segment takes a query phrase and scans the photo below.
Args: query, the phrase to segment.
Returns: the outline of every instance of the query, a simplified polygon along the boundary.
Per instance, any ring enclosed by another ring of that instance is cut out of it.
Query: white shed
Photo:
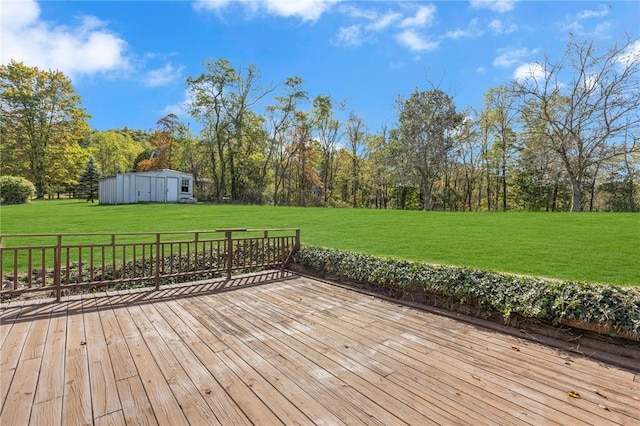
[[[158,171],[128,173],[102,178],[99,182],[99,203],[104,204],[126,204],[142,202],[195,203],[197,199],[193,198],[193,175],[169,169],[163,169]]]

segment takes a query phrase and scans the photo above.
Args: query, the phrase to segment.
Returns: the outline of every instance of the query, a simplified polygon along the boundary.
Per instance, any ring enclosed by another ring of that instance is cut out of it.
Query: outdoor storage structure
[[[190,174],[167,169],[157,171],[126,173],[99,179],[99,203],[104,204],[126,204],[144,202],[193,203],[197,202],[193,195],[193,176]]]

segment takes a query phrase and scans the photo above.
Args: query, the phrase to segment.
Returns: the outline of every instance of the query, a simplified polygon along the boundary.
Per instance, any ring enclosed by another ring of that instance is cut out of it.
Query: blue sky
[[[512,0],[432,1],[248,0],[184,1],[67,1],[1,0],[0,63],[7,64],[12,58],[31,66],[60,70],[70,77],[91,117],[91,127],[101,130],[124,127],[153,131],[159,118],[173,112],[196,129],[198,124],[182,110],[187,99],[185,78],[203,73],[203,61],[225,58],[235,67],[258,66],[264,84],[281,84],[287,77],[300,75],[311,98],[321,94],[346,103],[343,118],[353,111],[364,119],[372,133],[395,123],[396,113],[393,107],[398,95],[408,96],[414,89],[425,90],[435,85],[453,95],[458,108],[482,107],[483,94],[490,88],[506,83],[547,55],[557,59],[564,49],[570,32],[580,39],[588,37],[604,48],[629,36],[636,51],[640,51],[640,1],[518,1]]]

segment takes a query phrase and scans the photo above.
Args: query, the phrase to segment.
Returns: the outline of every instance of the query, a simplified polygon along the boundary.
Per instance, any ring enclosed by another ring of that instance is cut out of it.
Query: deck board
[[[66,297],[59,303],[43,300],[20,301],[2,305],[0,332],[0,423],[4,425],[63,425],[72,424],[211,425],[342,424],[392,425],[411,424],[529,424],[640,424],[640,370],[622,369],[523,339],[289,273],[269,272],[236,278],[178,285],[157,291],[121,291]],[[579,392],[581,398],[572,398],[567,391]]]

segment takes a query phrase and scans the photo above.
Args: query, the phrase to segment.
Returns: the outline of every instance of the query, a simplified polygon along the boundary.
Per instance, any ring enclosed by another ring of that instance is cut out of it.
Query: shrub
[[[22,177],[6,176],[0,176],[0,204],[22,204],[29,203],[31,198],[35,195],[35,186],[28,180]]]
[[[392,259],[316,247],[305,247],[296,254],[294,261],[300,265],[314,269],[322,273],[388,290],[422,291],[434,295],[443,296],[451,302],[467,304],[487,311],[500,313],[507,319],[513,315],[543,320],[554,325],[574,321],[592,325],[610,327],[619,332],[623,332],[638,340],[640,336],[640,290],[632,288],[530,277],[458,267],[437,265]]]

